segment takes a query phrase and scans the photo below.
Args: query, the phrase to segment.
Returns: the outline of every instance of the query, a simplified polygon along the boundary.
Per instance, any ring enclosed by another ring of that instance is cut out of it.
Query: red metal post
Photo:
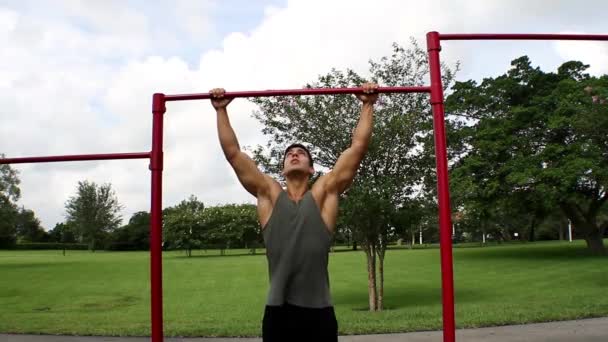
[[[229,98],[252,97],[290,96],[305,95],[326,95],[349,94],[355,94],[364,92],[362,88],[306,88],[302,89],[271,90],[253,91],[228,92],[224,95]],[[430,92],[430,87],[422,86],[407,86],[403,87],[378,87],[378,93],[426,93]],[[210,99],[212,94],[208,93],[199,93],[197,94],[189,94],[167,95],[165,97],[165,101],[199,100]]]
[[[150,263],[151,291],[151,338],[152,342],[163,342],[163,328],[162,271],[162,181],[163,159],[163,116],[166,110],[165,105],[165,95],[157,93],[153,95],[153,119],[152,146],[150,166],[151,174],[151,212],[150,243]]]
[[[47,156],[37,157],[8,158],[0,158],[0,164],[34,163],[55,162],[78,161],[106,160],[123,159],[143,159],[150,158],[150,152],[137,152],[135,153],[124,153],[102,154],[74,155]]]
[[[454,292],[451,227],[451,215],[449,189],[446,138],[444,116],[444,101],[439,52],[441,50],[438,32],[428,32],[427,37],[431,85],[431,102],[433,113],[435,147],[438,190],[440,237],[440,244],[442,279],[443,325],[443,342],[455,342]]]

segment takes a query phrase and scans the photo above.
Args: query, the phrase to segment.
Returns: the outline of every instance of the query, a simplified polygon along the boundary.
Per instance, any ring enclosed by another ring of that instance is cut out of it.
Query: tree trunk
[[[378,267],[379,283],[377,302],[377,310],[382,312],[383,308],[384,286],[384,275],[383,271],[384,269],[384,265],[385,247],[381,246],[379,251],[377,251],[379,263]]]
[[[512,240],[512,234],[508,229],[503,227],[500,231],[500,235],[502,236],[502,240],[506,242],[508,242]]]
[[[416,232],[413,228],[412,231],[412,239],[410,247],[411,250],[415,244],[415,238]]]
[[[570,220],[572,224],[577,230],[581,230],[588,247],[594,255],[606,255],[607,251],[603,243],[603,227],[600,227],[597,222],[597,212],[589,211],[585,212],[578,207],[567,203],[562,203],[561,206],[562,210]]]
[[[368,274],[368,287],[369,311],[377,311],[377,295],[376,278],[375,255],[375,249],[372,244],[368,244],[368,245],[365,249],[364,247],[367,258]]]
[[[590,234],[586,234],[585,239],[588,248],[591,250],[593,254],[600,255],[606,255],[607,251],[604,245],[603,240],[601,234],[597,231],[595,232],[591,232]]]
[[[529,238],[528,240],[531,242],[534,242],[535,240],[535,231],[536,221],[536,217],[533,217],[530,225]]]
[[[608,254],[603,242],[603,232],[606,226],[599,225],[597,221],[598,211],[601,206],[595,206],[595,209],[590,209],[586,211],[582,210],[579,206],[568,203],[561,203],[560,207],[571,223],[573,227],[576,227],[577,231],[580,229],[589,249],[591,250],[593,254],[600,255],[606,255]]]
[[[558,228],[559,240],[562,241],[564,240],[564,228],[562,224],[561,219],[560,222],[558,226]]]
[[[352,250],[355,251],[357,251],[357,241],[355,240],[353,240],[352,246]]]

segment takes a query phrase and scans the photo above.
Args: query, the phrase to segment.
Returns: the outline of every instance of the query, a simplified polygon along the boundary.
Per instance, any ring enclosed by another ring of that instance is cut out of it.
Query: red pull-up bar
[[[608,41],[608,35],[588,34],[439,34],[439,39],[442,40],[566,40],[589,41]]]
[[[49,156],[37,157],[6,158],[0,158],[0,164],[8,164],[31,163],[57,162],[78,161],[106,160],[123,159],[146,159],[150,158],[150,152],[139,152],[135,153],[124,153],[102,154],[72,155]]]
[[[303,89],[271,90],[253,91],[226,92],[224,96],[226,98],[268,97],[279,96],[319,95],[355,94],[363,94],[363,88],[305,88]],[[376,89],[378,93],[430,93],[430,87],[426,86],[420,86],[418,87],[380,87]],[[165,101],[198,100],[210,99],[212,97],[210,93],[201,93],[197,94],[165,95],[164,97]]]

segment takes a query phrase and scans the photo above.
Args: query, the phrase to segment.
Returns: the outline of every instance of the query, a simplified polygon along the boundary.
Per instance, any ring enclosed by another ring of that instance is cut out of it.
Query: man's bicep
[[[352,146],[341,154],[330,174],[330,179],[329,181],[338,193],[345,191],[352,182],[357,172],[359,166],[365,154],[365,149],[353,146]]]
[[[233,159],[229,161],[243,187],[253,195],[257,197],[260,192],[264,192],[266,190],[267,184],[265,176],[258,168],[254,161],[244,152],[239,152]]]

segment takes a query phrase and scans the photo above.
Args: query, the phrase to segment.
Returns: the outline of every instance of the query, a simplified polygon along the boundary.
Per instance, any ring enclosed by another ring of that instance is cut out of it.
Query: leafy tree
[[[185,249],[189,258],[192,254],[192,249],[202,247],[202,238],[204,226],[203,221],[204,204],[197,199],[193,194],[188,199],[181,202],[177,206],[166,208],[163,212],[163,240],[167,247]]]
[[[375,109],[373,137],[368,152],[350,189],[343,197],[341,225],[348,228],[353,237],[361,245],[367,256],[369,303],[370,310],[383,310],[383,270],[385,251],[393,229],[394,215],[417,196],[425,175],[433,174],[434,162],[421,152],[432,130],[432,121],[428,96],[421,94],[381,95]],[[316,163],[323,169],[331,169],[339,156],[351,143],[351,133],[359,118],[361,104],[354,96],[332,96],[260,98],[253,101],[261,107],[254,115],[264,126],[263,132],[270,137],[268,145],[264,148],[259,146],[253,151],[256,159],[265,171],[279,177],[283,149],[290,143],[296,141],[309,144]],[[410,50],[394,44],[392,54],[376,62],[370,61],[370,79],[384,86],[423,85],[427,82],[428,66],[426,52],[413,41]],[[352,70],[341,71],[333,70],[305,87],[346,87],[359,86],[365,78]],[[444,66],[443,71],[445,87],[451,84],[455,72]]]
[[[116,230],[112,233],[110,245],[108,247],[109,249],[118,250],[149,250],[150,213],[144,211],[140,211],[133,214],[128,223],[128,224]]]
[[[18,177],[18,171],[12,168],[7,164],[2,164],[0,167],[0,247],[8,247],[13,245],[16,241],[16,236],[17,232],[15,227],[18,213],[17,205],[15,204],[20,197],[20,189],[19,187],[20,181]],[[5,158],[4,154],[0,154],[0,158]]]
[[[203,239],[206,243],[219,246],[223,253],[224,250],[232,247],[241,247],[250,248],[254,254],[256,247],[260,240],[260,230],[257,215],[257,211],[255,205],[247,204],[230,204],[220,206],[210,207],[205,210],[203,216],[203,222],[206,228]]]
[[[49,231],[49,242],[68,243],[76,243],[76,238],[75,229],[67,222],[63,223],[57,223],[54,228]]]
[[[608,198],[608,133],[608,76],[592,77],[584,72],[589,66],[573,61],[565,63],[559,67],[557,73],[547,73],[531,66],[530,60],[524,56],[513,61],[511,69],[504,75],[483,80],[481,84],[471,81],[457,83],[446,103],[450,113],[468,118],[469,122],[456,132],[464,146],[459,160],[455,162],[452,176],[454,187],[458,189],[468,210],[490,213],[497,202],[507,198],[525,199],[540,215],[558,207],[585,240],[590,251],[601,254],[606,252],[602,237],[608,226],[608,220],[602,219],[600,214]]]
[[[66,222],[64,223],[56,223],[55,227],[48,232],[48,241],[51,242],[61,243],[65,245],[63,245],[63,255],[66,255],[66,244],[72,243],[76,243],[76,235],[74,225],[72,222]]]
[[[237,221],[241,231],[240,235],[241,242],[244,248],[248,248],[252,254],[255,254],[256,248],[262,245],[263,241],[262,235],[257,213],[257,209],[255,205],[247,204],[242,204],[240,205],[235,205],[235,209],[237,217],[236,221]]]
[[[67,221],[72,224],[81,240],[89,244],[89,250],[94,251],[109,233],[118,228],[122,220],[119,214],[122,208],[110,184],[97,185],[95,182],[83,181],[78,183],[76,194],[68,199],[65,205]]]
[[[395,228],[398,236],[405,241],[410,241],[412,246],[417,239],[417,236],[426,216],[435,217],[436,215],[436,210],[431,213],[428,213],[429,209],[437,209],[431,204],[423,202],[419,200],[410,200],[403,206],[397,209],[395,213],[392,217],[392,224]]]
[[[16,241],[16,220],[18,213],[16,205],[11,202],[8,198],[4,197],[0,197],[0,247],[9,247],[14,245]]]
[[[547,216],[539,226],[536,232],[536,240],[563,240],[568,239],[568,225],[569,223],[567,218],[559,208],[555,208],[553,211],[548,213]]]
[[[133,244],[139,250],[149,250],[150,242],[150,219],[151,221],[150,213],[145,211],[141,211],[133,214],[126,228],[129,232],[129,242]]]
[[[36,218],[35,213],[31,210],[21,207],[18,212],[16,223],[17,236],[20,241],[25,242],[44,242],[48,241],[49,237],[47,232],[43,229],[38,218]]]
[[[14,169],[8,164],[0,164],[0,196],[5,197],[15,202],[19,199],[21,194],[19,186],[20,182],[18,175],[18,171]],[[5,154],[0,154],[0,158],[5,158]]]

